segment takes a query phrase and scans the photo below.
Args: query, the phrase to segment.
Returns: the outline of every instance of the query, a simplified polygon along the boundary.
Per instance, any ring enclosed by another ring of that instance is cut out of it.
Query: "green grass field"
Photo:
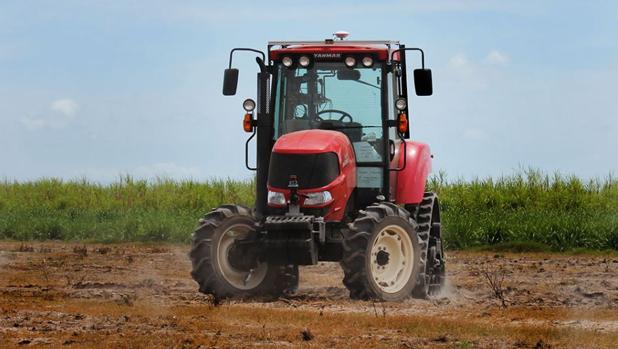
[[[212,208],[224,203],[238,203],[250,206],[253,200],[253,183],[249,181],[215,180],[204,182],[161,180],[150,182],[125,177],[115,183],[104,185],[83,181],[64,181],[53,179],[44,179],[31,182],[0,182],[0,239],[29,240],[54,240],[114,242],[119,241],[158,241],[187,242],[198,218]],[[442,204],[442,216],[446,245],[451,249],[462,249],[492,246],[496,249],[519,250],[591,250],[618,249],[618,180],[614,178],[584,182],[576,177],[552,176],[533,171],[528,171],[510,176],[470,181],[446,181],[443,175],[433,177],[428,186],[439,194]]]

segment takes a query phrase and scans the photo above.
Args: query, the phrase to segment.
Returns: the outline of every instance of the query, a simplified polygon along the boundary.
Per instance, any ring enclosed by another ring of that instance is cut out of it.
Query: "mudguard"
[[[431,154],[429,146],[424,143],[406,140],[406,162],[403,170],[392,173],[391,180],[391,190],[393,187],[396,189],[391,191],[391,196],[394,196],[395,202],[399,204],[417,204],[422,201],[426,186],[426,181],[428,176],[431,171]],[[400,168],[404,166],[404,158],[400,155],[404,153],[404,145],[401,141],[394,158],[392,162]]]

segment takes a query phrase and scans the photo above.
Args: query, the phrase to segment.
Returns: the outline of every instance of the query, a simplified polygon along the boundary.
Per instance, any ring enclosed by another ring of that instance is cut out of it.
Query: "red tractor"
[[[296,290],[298,283],[298,265],[313,265],[320,261],[338,261],[344,272],[343,282],[354,299],[378,299],[397,302],[411,296],[422,298],[439,291],[445,281],[445,264],[440,226],[440,208],[437,196],[424,190],[432,159],[428,144],[409,140],[406,53],[413,51],[421,53],[422,68],[413,71],[416,96],[432,95],[431,70],[424,68],[424,52],[417,48],[408,48],[396,41],[347,41],[345,32],[338,32],[335,39],[307,42],[269,42],[266,54],[254,49],[236,48],[231,51],[229,67],[224,74],[223,95],[235,95],[239,70],[231,68],[234,52],[250,51],[257,54],[257,104],[251,99],[244,100],[244,131],[252,133],[245,146],[245,163],[248,168],[256,171],[256,200],[254,209],[236,205],[224,205],[206,214],[193,234],[191,253],[192,275],[199,285],[199,291],[220,297],[268,295],[277,296]],[[250,167],[248,161],[249,142],[256,136],[256,167]]]

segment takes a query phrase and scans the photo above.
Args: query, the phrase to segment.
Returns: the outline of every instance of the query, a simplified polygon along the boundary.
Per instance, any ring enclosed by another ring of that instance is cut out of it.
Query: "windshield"
[[[382,68],[377,64],[371,68],[359,67],[352,69],[347,67],[341,62],[315,62],[312,67],[291,69],[278,65],[277,80],[274,90],[274,108],[275,138],[290,132],[315,128],[337,130],[343,132],[349,137],[355,149],[358,162],[382,162],[383,147],[381,94],[383,81]]]

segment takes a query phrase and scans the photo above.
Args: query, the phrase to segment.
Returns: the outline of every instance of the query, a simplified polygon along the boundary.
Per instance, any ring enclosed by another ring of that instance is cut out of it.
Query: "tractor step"
[[[315,217],[311,215],[300,215],[296,216],[270,216],[266,217],[264,228],[268,231],[277,230],[289,230],[306,229],[313,230],[313,225]]]
[[[320,217],[316,217],[312,215],[305,215],[302,214],[298,215],[272,216],[267,216],[264,225],[264,230],[269,231],[292,231],[299,230],[303,231],[308,230],[317,235],[320,243],[324,243],[326,240],[326,231],[324,219]]]

